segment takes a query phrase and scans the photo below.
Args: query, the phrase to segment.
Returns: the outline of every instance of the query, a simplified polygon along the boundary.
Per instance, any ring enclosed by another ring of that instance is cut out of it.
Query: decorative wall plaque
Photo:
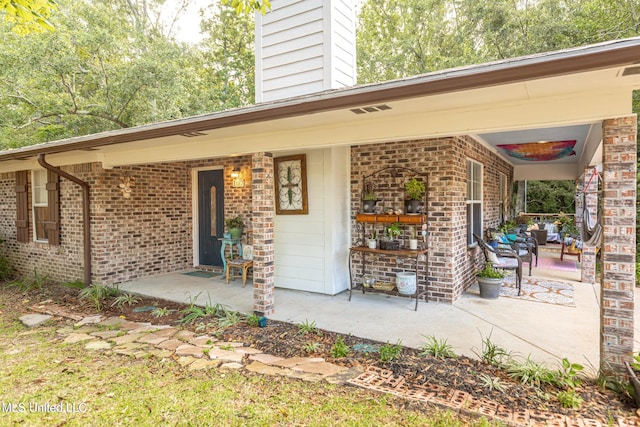
[[[308,214],[307,186],[306,175],[306,154],[274,158],[276,206],[276,214],[284,215],[289,214]]]

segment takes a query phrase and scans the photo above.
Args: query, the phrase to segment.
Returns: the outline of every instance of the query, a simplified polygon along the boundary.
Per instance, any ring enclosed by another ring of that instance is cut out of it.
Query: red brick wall
[[[468,249],[466,242],[466,159],[470,158],[484,164],[484,189],[483,212],[484,227],[499,225],[498,172],[503,172],[511,182],[513,174],[511,167],[493,153],[469,137],[457,137],[426,140],[387,143],[352,147],[351,180],[352,187],[351,200],[353,231],[353,244],[361,243],[361,224],[356,223],[355,216],[361,209],[362,177],[382,168],[397,166],[407,167],[427,175],[429,179],[428,200],[429,256],[427,274],[429,281],[428,300],[453,303],[460,298],[464,290],[473,283],[479,252],[475,249]],[[367,271],[392,279],[397,271],[413,268],[401,257],[387,257],[378,261],[374,267],[371,260]],[[403,194],[399,194],[388,204],[403,208]],[[425,274],[420,271],[418,281],[424,291]],[[385,200],[389,200],[389,195],[385,194]],[[402,183],[404,178],[398,178]]]
[[[62,169],[89,183],[92,219],[93,283],[109,284],[186,269],[193,265],[192,224],[192,168],[223,167],[225,183],[225,218],[241,215],[245,221],[245,232],[251,228],[251,172],[250,157],[237,157],[193,162],[130,166],[105,170],[98,164],[73,165]],[[61,281],[81,279],[83,275],[82,214],[81,191],[79,186],[61,178],[61,246],[54,246],[32,242],[16,243],[15,173],[0,174],[0,199],[3,207],[0,216],[0,237],[6,240],[2,248],[20,275],[31,276],[35,267],[39,274],[48,274],[51,279]],[[136,178],[130,199],[123,198],[119,188],[120,176],[131,176]],[[232,188],[230,174],[234,166],[241,167],[245,188]]]

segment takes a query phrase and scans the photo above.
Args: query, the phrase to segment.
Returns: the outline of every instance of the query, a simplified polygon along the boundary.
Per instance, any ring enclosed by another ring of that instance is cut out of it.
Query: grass
[[[3,392],[3,402],[19,404],[65,403],[85,413],[3,412],[3,424],[10,425],[38,426],[43,425],[96,426],[133,425],[145,426],[168,425],[206,425],[251,426],[274,425],[342,425],[365,426],[375,425],[440,426],[488,426],[487,421],[463,420],[453,413],[418,405],[413,405],[389,395],[382,395],[364,390],[321,383],[304,382],[280,377],[253,375],[247,377],[238,372],[215,370],[190,372],[173,362],[154,358],[137,359],[85,350],[83,344],[63,345],[55,334],[56,327],[40,328],[37,333],[22,334],[26,329],[17,322],[6,319],[0,323],[0,346],[20,352],[0,352],[0,388]],[[7,310],[0,305],[1,316],[8,317]]]

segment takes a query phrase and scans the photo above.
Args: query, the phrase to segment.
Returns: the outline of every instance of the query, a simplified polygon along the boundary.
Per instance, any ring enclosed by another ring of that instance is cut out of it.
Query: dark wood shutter
[[[15,171],[16,183],[15,188],[17,213],[16,217],[17,239],[18,242],[29,242],[29,217],[28,190],[28,177],[29,171]]]
[[[59,188],[60,182],[59,175],[51,171],[47,171],[47,183],[46,187],[48,195],[48,221],[44,223],[48,242],[51,245],[60,245],[60,193]]]

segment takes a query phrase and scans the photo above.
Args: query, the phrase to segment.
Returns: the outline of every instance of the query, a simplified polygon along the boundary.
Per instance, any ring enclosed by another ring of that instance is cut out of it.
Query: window
[[[473,235],[474,233],[482,237],[482,164],[468,159],[466,163],[467,177],[467,195],[466,199],[467,207],[467,244],[469,245],[475,242]]]
[[[32,198],[34,233],[34,240],[41,242],[46,242],[48,241],[46,232],[45,223],[49,221],[48,215],[49,211],[48,206],[47,177],[47,170],[34,170],[32,173]]]
[[[508,217],[508,201],[509,199],[508,194],[507,177],[504,173],[499,173],[499,207],[500,221],[501,223],[505,222]]]

